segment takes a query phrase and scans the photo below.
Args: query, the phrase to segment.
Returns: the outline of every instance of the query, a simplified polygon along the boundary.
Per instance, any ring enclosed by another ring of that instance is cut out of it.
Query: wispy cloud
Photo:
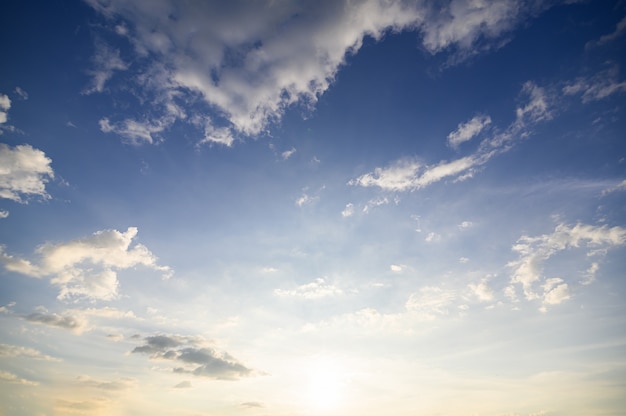
[[[59,359],[49,356],[35,349],[27,347],[13,345],[7,344],[0,344],[0,358],[24,358],[47,361],[60,361]]]
[[[549,99],[544,89],[531,82],[526,82],[522,88],[521,95],[524,99],[523,104],[516,108],[515,119],[504,131],[495,133],[481,142],[478,149],[472,154],[450,161],[441,161],[435,164],[429,165],[422,163],[414,158],[403,158],[393,162],[390,166],[383,168],[379,167],[348,182],[349,185],[368,187],[377,187],[383,190],[400,192],[417,190],[423,188],[447,178],[452,178],[456,181],[464,180],[473,175],[475,169],[483,165],[495,156],[511,149],[517,142],[530,134],[530,128],[539,122],[551,119],[552,115],[549,104]],[[466,138],[486,125],[486,119],[481,119],[477,121],[461,124],[457,132],[460,137]]]
[[[286,297],[297,297],[307,299],[316,299],[339,295],[343,293],[341,289],[333,284],[327,282],[326,278],[319,278],[309,283],[301,285],[293,289],[275,289],[274,292],[277,296]]]
[[[519,258],[507,265],[512,271],[511,283],[521,285],[526,300],[540,299],[544,306],[558,304],[570,298],[569,287],[572,283],[571,278],[568,282],[559,277],[544,277],[543,272],[543,264],[556,254],[563,251],[580,248],[586,251],[586,258],[593,258],[603,253],[598,249],[624,245],[626,241],[626,228],[619,227],[597,226],[579,223],[573,226],[559,224],[551,234],[546,234],[536,237],[522,236],[513,247],[513,251],[519,254]],[[588,271],[597,272],[598,266],[592,265]],[[537,288],[537,282],[544,282]]]
[[[475,137],[491,123],[491,118],[487,115],[478,115],[464,123],[459,124],[456,130],[450,133],[447,138],[448,145],[456,149],[460,144],[470,140]]]
[[[587,103],[592,101],[596,101],[604,99],[614,94],[622,93],[626,92],[626,81],[619,81],[619,70],[617,66],[613,67],[587,78],[578,78],[575,82],[567,84],[563,89],[564,94],[569,95],[580,95],[583,103]]]

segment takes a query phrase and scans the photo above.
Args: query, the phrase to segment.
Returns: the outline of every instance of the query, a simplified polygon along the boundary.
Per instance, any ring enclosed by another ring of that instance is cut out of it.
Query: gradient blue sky
[[[56,0],[3,2],[0,13],[3,44],[0,76],[0,415],[148,415],[353,416],[388,415],[618,416],[626,409],[626,75],[626,3],[620,1],[357,0],[295,1]]]

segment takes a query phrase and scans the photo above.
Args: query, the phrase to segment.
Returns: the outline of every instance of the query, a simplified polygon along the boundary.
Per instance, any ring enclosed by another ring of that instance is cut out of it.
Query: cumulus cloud
[[[253,371],[237,361],[234,357],[224,352],[220,353],[208,346],[202,339],[175,335],[157,335],[144,337],[144,344],[133,349],[131,353],[138,353],[147,355],[152,359],[157,359],[173,361],[179,366],[172,370],[177,373],[184,373],[224,380],[234,380],[252,375]]]
[[[467,122],[459,124],[456,130],[450,133],[447,138],[448,145],[456,149],[460,144],[470,140],[479,134],[487,126],[491,123],[491,118],[487,115],[477,115]]]
[[[569,284],[563,279],[559,277],[547,278],[543,275],[543,264],[556,254],[563,251],[575,249],[582,249],[586,251],[586,257],[591,258],[604,252],[609,248],[626,244],[626,228],[620,227],[596,226],[580,223],[573,226],[559,224],[551,234],[546,234],[536,237],[522,236],[513,247],[513,251],[519,254],[518,259],[509,263],[508,266],[512,272],[511,283],[521,285],[526,300],[540,299],[544,305],[553,305],[558,304],[570,298]],[[595,274],[599,267],[596,260],[586,272]],[[513,289],[510,289],[509,297],[514,299]],[[544,283],[537,288],[537,283],[542,281]]]
[[[8,217],[9,215],[9,211],[3,210],[0,209],[0,219],[3,219]]]
[[[10,199],[16,202],[23,203],[27,202],[27,197],[32,196],[38,196],[45,199],[51,198],[45,188],[47,182],[54,177],[54,173],[50,165],[52,161],[46,156],[44,152],[29,145],[19,145],[12,147],[6,144],[0,143],[0,198]]]
[[[441,3],[422,0],[409,2],[399,0],[323,1],[310,0],[294,2],[256,1],[235,0],[231,1],[178,2],[174,0],[142,0],[131,2],[120,0],[86,0],[92,7],[104,16],[117,34],[127,39],[134,48],[134,54],[126,59],[142,65],[128,65],[114,48],[97,45],[94,61],[93,81],[89,91],[102,91],[115,71],[125,71],[138,89],[150,90],[145,95],[168,96],[172,104],[179,93],[190,99],[198,99],[221,118],[214,123],[224,137],[234,137],[238,133],[253,137],[266,130],[269,123],[280,120],[286,108],[298,104],[313,106],[321,94],[327,90],[349,54],[357,53],[367,35],[378,40],[387,33],[407,30],[418,31],[426,50],[435,53],[453,47],[459,56],[467,56],[502,44],[501,38],[526,19],[544,9],[549,1],[484,2],[456,0]],[[145,70],[162,80],[158,84],[146,82],[137,72]]]
[[[284,297],[298,297],[306,299],[317,299],[325,297],[333,296],[342,294],[343,292],[340,288],[327,282],[325,278],[319,278],[311,282],[289,290],[281,289],[275,289],[274,293],[279,296]]]
[[[0,261],[6,269],[33,277],[51,276],[51,283],[59,288],[59,299],[81,297],[109,300],[118,297],[118,286],[117,271],[132,268],[140,265],[163,273],[164,278],[171,277],[172,271],[169,267],[157,265],[157,259],[144,245],[133,242],[138,232],[137,227],[130,227],[124,232],[113,230],[99,231],[87,237],[62,243],[45,243],[36,250],[39,260],[36,264],[29,261],[8,255],[0,248]]]

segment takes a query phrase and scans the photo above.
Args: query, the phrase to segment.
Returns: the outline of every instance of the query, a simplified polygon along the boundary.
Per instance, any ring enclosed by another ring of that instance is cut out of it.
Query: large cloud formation
[[[411,30],[420,35],[424,49],[431,53],[452,49],[456,60],[503,44],[503,36],[529,17],[552,5],[555,1],[493,1],[453,0],[444,2],[392,0],[311,0],[301,1],[275,0],[249,1],[245,0],[189,2],[170,0],[84,0],[107,19],[112,32],[129,42],[133,51],[121,58],[120,49],[99,45],[94,59],[93,80],[89,92],[103,91],[106,83],[123,71],[140,90],[141,100],[150,97],[153,114],[141,119],[101,120],[102,131],[116,133],[132,143],[154,142],[159,134],[178,120],[185,120],[203,131],[200,141],[232,145],[237,135],[254,136],[265,131],[269,123],[279,120],[287,107],[296,104],[311,106],[329,87],[348,55],[358,52],[366,36],[379,39],[387,33]],[[213,111],[184,110],[180,104],[194,97]],[[116,57],[113,65],[104,55]]]

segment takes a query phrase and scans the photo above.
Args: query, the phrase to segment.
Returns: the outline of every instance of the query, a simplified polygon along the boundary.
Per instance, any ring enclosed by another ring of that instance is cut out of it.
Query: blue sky
[[[626,5],[620,1],[279,1],[185,2],[170,0],[61,0],[50,2],[8,2],[0,15],[3,44],[0,91],[0,414],[5,415],[501,415],[520,416],[621,415],[625,407],[626,329],[626,173],[624,43],[626,35]]]

